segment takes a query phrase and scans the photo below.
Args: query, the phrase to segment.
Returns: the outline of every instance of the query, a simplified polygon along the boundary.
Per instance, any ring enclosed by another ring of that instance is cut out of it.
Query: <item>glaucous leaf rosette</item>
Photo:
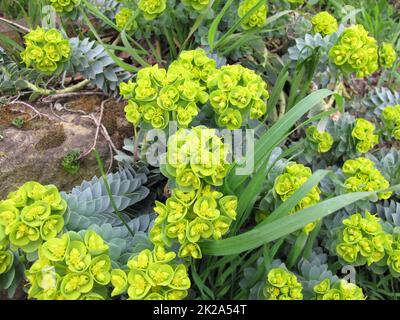
[[[400,140],[400,105],[396,105],[394,106],[387,106],[383,111],[381,115],[381,118],[385,125],[384,129],[388,132],[390,136],[393,136],[396,140]]]
[[[366,119],[358,118],[355,122],[351,135],[355,139],[356,143],[356,148],[357,152],[362,153],[366,153],[376,145],[379,141],[379,135],[374,134],[375,129],[375,125],[367,120]]]
[[[72,50],[69,41],[63,37],[60,31],[53,29],[46,30],[38,26],[35,30],[32,30],[24,36],[25,44],[25,50],[21,52],[21,57],[28,68],[32,67],[42,73],[47,74],[52,74],[59,70],[62,70],[64,63],[70,59]]]
[[[314,286],[313,290],[315,294],[315,299],[318,300],[365,300],[362,289],[357,285],[347,281],[343,279],[341,279],[332,284],[329,278],[326,278]]]
[[[382,175],[379,170],[375,168],[375,164],[370,160],[364,157],[360,157],[355,159],[351,159],[344,162],[342,169],[345,177],[344,186],[345,192],[351,192],[372,191],[383,190],[389,188],[390,184]],[[392,194],[392,192],[378,192],[378,199],[388,199]]]
[[[36,251],[43,241],[56,237],[62,230],[64,226],[64,220],[63,216],[67,208],[67,204],[60,194],[57,188],[53,185],[44,186],[37,182],[27,182],[15,191],[10,193],[6,200],[0,201],[0,248],[4,248],[8,246],[13,250],[20,249],[27,253],[31,253]]]
[[[216,64],[215,60],[208,58],[204,50],[200,49],[199,50],[187,51],[182,52],[177,60],[172,63],[167,70],[154,65],[154,66],[141,69],[137,75],[136,82],[120,83],[120,93],[125,99],[129,99],[129,103],[125,108],[126,116],[129,122],[137,126],[140,122],[150,124],[152,128],[162,129],[166,127],[170,121],[176,121],[179,127],[187,128],[192,121],[197,115],[199,111],[199,104],[204,105],[208,100],[208,95],[206,89],[206,83],[209,76],[214,72]]]
[[[332,136],[329,132],[325,131],[319,131],[317,127],[315,126],[311,126],[306,129],[306,138],[308,142],[310,142],[313,147],[314,150],[319,153],[324,153],[328,152],[331,148],[333,144],[334,141]]]
[[[385,265],[385,260],[386,252],[391,250],[393,241],[391,234],[386,233],[383,229],[379,218],[366,211],[363,217],[360,213],[356,213],[342,220],[342,226],[338,234],[338,242],[336,245],[335,249],[338,256],[347,263],[353,264],[358,266],[367,264],[369,266],[373,264]]]
[[[319,33],[323,36],[330,35],[338,31],[338,25],[337,21],[334,16],[333,16],[326,11],[323,11],[313,16],[312,20],[311,18],[312,29],[314,33]]]
[[[130,300],[180,300],[185,298],[191,285],[186,266],[177,261],[175,252],[167,252],[163,246],[155,246],[154,250],[144,249],[138,254],[131,257],[127,264],[129,270],[115,269],[112,272],[112,283],[116,292],[121,293],[127,292]]]
[[[337,43],[330,49],[329,56],[333,63],[341,69],[344,74],[349,74],[354,73],[358,77],[365,77],[375,72],[378,68],[378,47],[376,39],[368,35],[368,33],[362,25],[355,25],[345,29],[339,38]]]
[[[276,178],[274,184],[274,189],[276,193],[280,198],[283,202],[290,198],[296,190],[300,188],[308,179],[312,174],[311,169],[303,165],[292,162],[287,165],[284,170],[283,173]],[[312,206],[320,201],[320,194],[321,192],[317,185],[288,213],[293,214],[302,209]],[[313,230],[315,226],[315,221],[305,226],[303,230],[304,232],[308,233]]]
[[[115,21],[118,28],[123,29],[125,28],[125,31],[128,32],[128,33],[137,29],[137,24],[136,20],[131,20],[134,15],[134,11],[131,9],[126,7],[122,7],[115,16]]]
[[[265,299],[270,300],[302,300],[303,296],[302,292],[303,288],[301,284],[297,279],[296,275],[283,268],[273,268],[268,272],[265,285],[263,289],[263,294]]]
[[[28,298],[42,300],[104,300],[108,298],[108,286],[111,281],[111,260],[108,254],[109,246],[97,233],[92,230],[88,230],[81,235],[71,231],[57,238],[52,238],[41,245],[39,249],[39,257],[25,273],[29,283]]]
[[[238,65],[228,65],[216,70],[209,78],[207,84],[210,103],[215,113],[216,122],[219,127],[231,130],[240,128],[244,124],[250,119],[258,119],[265,115],[267,108],[266,100],[269,98],[266,82],[258,75],[254,71]]]
[[[241,26],[244,30],[252,29],[253,28],[262,27],[266,24],[266,20],[268,8],[266,4],[262,4],[256,11],[247,18],[242,21]],[[240,19],[247,14],[259,1],[257,0],[242,0],[238,8],[237,13]]]
[[[49,0],[49,2],[54,8],[56,12],[61,13],[71,13],[81,2],[81,0]]]
[[[203,240],[212,238],[216,240],[221,239],[223,235],[227,233],[231,224],[236,218],[237,200],[236,196],[224,196],[222,193],[215,190],[209,185],[203,185],[199,190],[185,191],[177,188],[172,190],[172,196],[168,198],[165,204],[157,201],[154,210],[157,214],[157,218],[155,219],[154,226],[150,232],[150,240],[158,247],[177,245],[179,247],[178,256],[182,258],[190,258],[199,259],[203,256],[198,243]]]

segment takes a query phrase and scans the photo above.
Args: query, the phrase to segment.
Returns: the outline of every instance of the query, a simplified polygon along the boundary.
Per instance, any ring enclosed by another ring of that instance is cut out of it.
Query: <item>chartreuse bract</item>
[[[216,189],[221,186],[230,164],[226,161],[227,151],[221,138],[217,136],[216,130],[198,126],[189,130],[181,129],[169,138],[167,146],[166,164],[162,172],[177,185],[172,190],[172,195],[165,203],[157,202],[154,211],[158,214],[153,228],[150,232],[150,239],[154,244],[162,246],[169,246],[174,243],[179,245],[178,256],[182,258],[191,258],[198,259],[203,256],[198,242],[210,238],[219,239],[229,231],[229,227],[236,218],[237,198],[231,195],[225,195]]]
[[[111,281],[114,287],[113,294],[118,294],[127,292],[129,300],[180,300],[186,297],[191,284],[186,265],[180,262],[176,257],[176,253],[172,251],[168,252],[165,247],[156,245],[153,250],[145,249],[130,258],[127,263],[128,270],[114,269],[112,272]]]
[[[382,113],[381,118],[384,124],[384,130],[389,133],[390,136],[397,140],[400,140],[400,105],[397,105],[393,106],[389,106],[385,107]]]
[[[131,9],[126,7],[122,7],[115,16],[115,20],[117,27],[121,29],[125,29],[125,31],[129,33],[129,32],[133,31],[138,28],[136,20],[133,20],[133,19],[135,12]]]
[[[83,235],[70,231],[57,238],[53,238],[45,242],[40,246],[39,253],[39,257],[26,272],[26,276],[29,282],[28,298],[43,300],[104,300],[109,297],[110,285],[112,274],[112,262],[108,253],[109,246],[97,233],[92,230],[87,230]]]
[[[21,58],[28,68],[31,67],[42,73],[50,75],[58,71],[63,71],[64,63],[68,61],[71,57],[72,52],[69,40],[64,37],[59,30],[53,28],[46,30],[41,27],[37,27],[36,29],[32,30],[24,36],[25,46],[25,50],[21,52]]]
[[[375,125],[366,119],[358,118],[355,122],[354,127],[351,133],[356,142],[356,148],[357,152],[362,153],[366,153],[376,145],[379,141],[379,136],[374,133]]]
[[[376,39],[368,35],[368,33],[362,25],[354,25],[344,30],[339,39],[337,44],[331,48],[329,55],[333,62],[346,74],[351,73],[355,73],[357,77],[364,77],[371,74],[377,70],[379,66],[378,61],[378,47]]]
[[[265,299],[270,300],[303,300],[302,288],[302,284],[298,280],[295,274],[289,271],[284,268],[273,268],[268,272],[265,285],[263,289],[263,294]]]
[[[283,202],[287,200],[311,177],[312,173],[311,169],[301,164],[295,163],[289,163],[285,168],[283,173],[276,178],[274,184],[274,189],[276,193],[280,198]],[[308,207],[320,201],[320,195],[321,191],[316,185],[288,214],[293,214],[300,210]],[[314,229],[316,223],[311,223],[304,227],[304,232],[308,233]]]
[[[54,185],[50,185],[44,186],[37,182],[31,181],[26,183],[13,192],[9,193],[7,199],[0,201],[0,241],[1,247],[5,248],[9,247],[12,251],[20,249],[26,253],[32,253],[36,251],[43,242],[56,237],[62,230],[64,226],[64,214],[67,208],[67,204]]]
[[[393,243],[392,235],[385,232],[379,222],[379,218],[366,211],[365,212],[364,216],[359,213],[355,213],[342,221],[343,226],[339,233],[338,238],[339,242],[336,246],[336,251],[339,257],[348,263],[358,265],[378,263],[386,256],[386,251],[390,251]]]
[[[311,20],[312,26],[313,26],[313,30],[315,33],[319,33],[324,36],[329,35],[338,31],[338,24],[336,19],[332,15],[325,11],[322,11],[314,16]]]
[[[314,290],[316,300],[365,300],[362,289],[355,284],[342,279],[332,284],[328,277],[317,284],[313,288],[313,292]]]
[[[258,9],[247,18],[243,20],[241,25],[244,30],[246,30],[259,27],[263,27],[266,23],[267,12],[268,10],[267,4],[262,4]],[[253,7],[257,5],[258,0],[243,0],[239,5],[237,13],[240,18],[246,15]]]
[[[208,102],[214,112],[214,119],[217,125],[222,128],[237,129],[252,119],[259,119],[265,114],[267,109],[266,100],[269,96],[267,85],[262,78],[253,71],[238,65],[229,65],[216,69],[216,61],[208,57],[203,49],[189,51],[183,51],[177,60],[173,61],[167,69],[160,68],[156,65],[141,69],[138,73],[135,82],[120,83],[120,91],[122,96],[129,100],[125,109],[127,120],[135,125],[142,124],[149,124],[152,128],[162,129],[166,127],[170,121],[177,121],[178,127],[187,128],[201,111]]]
[[[334,142],[332,135],[328,132],[326,131],[319,131],[317,127],[315,126],[309,126],[306,130],[306,137],[307,141],[311,144],[318,153],[324,153],[328,152],[331,148]]]
[[[374,162],[364,157],[360,157],[355,159],[350,159],[344,162],[342,169],[345,177],[344,186],[345,193],[346,192],[373,191],[385,190],[385,189],[389,188],[390,184],[375,166]],[[388,192],[378,192],[378,199],[389,199],[393,192]]]
[[[75,8],[81,4],[81,0],[49,0],[49,2],[54,8],[57,13],[71,13]]]

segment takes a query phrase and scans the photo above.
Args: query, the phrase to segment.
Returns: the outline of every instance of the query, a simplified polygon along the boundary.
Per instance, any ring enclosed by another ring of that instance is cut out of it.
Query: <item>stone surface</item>
[[[94,122],[90,119],[82,117],[82,113],[71,112],[63,110],[55,112],[65,120],[65,122],[54,116],[48,104],[35,107],[41,112],[49,115],[52,119],[38,118],[28,121],[34,113],[21,105],[0,107],[0,132],[3,138],[0,142],[0,199],[5,197],[8,193],[26,181],[33,180],[46,184],[54,184],[61,190],[67,191],[84,180],[90,179],[95,175],[99,175],[96,159],[93,154],[82,160],[80,170],[75,174],[69,174],[61,166],[62,159],[70,150],[79,149],[83,152],[90,149],[93,143],[96,129]],[[116,101],[109,101],[105,104],[103,122],[108,131],[112,140],[118,149],[122,147],[123,139],[132,135],[132,127],[125,119],[123,110],[124,104]],[[68,102],[67,108],[71,110],[81,110],[88,114],[92,113],[98,118],[102,98],[95,96],[87,96]],[[96,147],[99,152],[107,169],[110,159],[109,145],[100,133]],[[20,129],[10,124],[15,117],[24,118],[24,124]]]

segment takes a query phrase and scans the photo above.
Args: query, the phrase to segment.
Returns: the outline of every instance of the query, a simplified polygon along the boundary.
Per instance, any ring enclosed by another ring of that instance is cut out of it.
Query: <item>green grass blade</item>
[[[274,210],[272,214],[268,216],[265,220],[258,224],[255,228],[259,228],[265,225],[283,217],[299,203],[321,180],[328,175],[329,171],[327,170],[317,170],[302,186],[293,193],[293,195],[284,202],[283,201],[278,208]]]
[[[376,194],[376,192],[356,192],[342,195],[326,200],[307,208],[300,210],[295,214],[278,219],[262,226],[251,230],[237,236],[222,240],[214,241],[208,241],[201,244],[202,252],[206,255],[217,255],[215,256],[238,254],[245,251],[254,249],[262,245],[288,235],[302,228],[308,224],[324,217],[348,205]]]
[[[313,107],[327,97],[333,94],[333,92],[327,89],[322,89],[312,93],[300,101],[267,131],[255,144],[254,154],[250,154],[246,160],[254,163],[256,171],[259,168],[261,161],[267,157],[270,153],[288,134],[293,125],[305,114]],[[235,168],[240,164],[234,163],[226,179],[226,182],[232,190],[237,189],[232,186],[241,186],[249,175],[242,175],[240,176],[235,174]]]
[[[217,33],[219,24],[226,12],[235,0],[228,0],[220,12],[216,17],[212,23],[209,29],[208,36],[208,43],[211,53],[214,49],[214,46],[216,34]]]
[[[142,58],[140,56],[137,52],[130,44],[128,39],[127,38],[125,30],[122,30],[120,34],[121,36],[121,40],[127,50],[127,51],[135,61],[137,61],[141,66],[146,67],[150,66],[150,64],[148,63]]]
[[[301,232],[299,236],[297,238],[289,253],[287,260],[285,264],[290,269],[294,266],[301,254],[306,244],[309,237],[309,235],[304,232]]]
[[[119,211],[115,203],[110,187],[106,178],[106,173],[105,175],[103,164],[99,154],[97,150],[94,150],[94,152],[101,175],[108,195],[112,206],[118,217],[131,235],[134,238],[135,234],[131,228],[129,226],[125,220],[123,216]]]
[[[202,24],[204,20],[209,12],[214,2],[214,0],[211,0],[208,5],[199,15],[195,21],[193,25],[190,29],[188,34],[184,42],[181,47],[181,50],[185,50],[186,47],[189,41],[192,36]]]
[[[119,66],[125,70],[133,73],[138,71],[138,68],[135,67],[127,63],[126,63],[119,58],[111,51],[106,47],[104,43],[101,39],[96,30],[92,24],[82,8],[79,8],[81,14],[83,18],[96,38],[99,43],[105,48],[105,50],[112,60]]]

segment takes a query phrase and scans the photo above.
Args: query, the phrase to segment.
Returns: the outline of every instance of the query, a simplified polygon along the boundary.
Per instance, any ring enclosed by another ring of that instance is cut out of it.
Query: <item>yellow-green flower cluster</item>
[[[316,295],[316,300],[366,300],[363,294],[362,289],[355,284],[345,281],[347,280],[342,279],[336,282],[332,286],[329,278],[326,278],[314,286],[313,290]]]
[[[266,285],[264,286],[263,291],[264,297],[268,300],[302,300],[303,296],[302,291],[303,287],[294,274],[288,271],[283,268],[272,268],[268,273],[266,281]]]
[[[396,60],[397,57],[395,49],[392,43],[382,43],[379,47],[379,62],[380,66],[387,68],[391,68]]]
[[[215,71],[213,75],[209,79],[207,85],[209,89],[210,103],[216,113],[217,123],[220,127],[225,127],[230,130],[240,128],[245,119],[257,119],[263,116],[266,112],[267,106],[265,101],[269,96],[266,82],[258,75],[253,71],[239,65],[226,65]]]
[[[140,0],[138,4],[139,9],[143,12],[144,18],[147,20],[152,20],[156,18],[165,11],[166,7],[166,0]]]
[[[344,30],[338,41],[338,43],[331,48],[329,52],[329,55],[332,61],[346,74],[355,73],[357,77],[364,77],[370,75],[378,69],[378,48],[377,41],[372,37],[368,36],[368,33],[362,25],[354,25]]]
[[[155,221],[153,229],[150,232],[150,239],[156,246],[169,246],[174,242],[178,242],[180,247],[178,254],[180,258],[190,257],[196,259],[202,258],[202,254],[198,242],[204,239],[214,238],[216,240],[221,239],[223,235],[227,233],[231,224],[236,218],[237,198],[234,196],[224,196],[222,193],[215,190],[209,185],[205,185],[198,190],[186,191],[179,189],[173,189],[172,196],[168,198],[165,204],[157,201],[154,210],[158,216]]]
[[[187,6],[191,6],[194,9],[198,11],[200,11],[204,9],[209,5],[210,1],[211,0],[182,0],[182,3]]]
[[[365,119],[359,118],[356,119],[354,127],[352,131],[352,136],[356,141],[356,150],[361,153],[366,153],[376,145],[379,141],[379,136],[374,134],[375,126],[374,124]]]
[[[105,287],[111,282],[111,260],[108,253],[109,246],[97,233],[92,230],[87,230],[83,237],[74,232],[69,232],[58,238],[53,238],[43,243],[39,250],[39,259],[34,262],[30,269],[26,271],[26,276],[29,282],[28,298],[42,300],[103,300],[107,298],[107,291]]]
[[[379,224],[380,219],[366,211],[364,218],[360,213],[356,213],[347,218],[342,221],[343,227],[339,233],[339,241],[341,242],[336,245],[336,251],[339,257],[349,263],[355,263],[358,265],[362,265],[366,263],[369,265],[378,262],[384,258],[386,250],[390,250],[392,243],[392,236],[384,232],[380,223]]]
[[[311,20],[312,26],[313,26],[313,30],[315,33],[319,33],[323,36],[330,35],[338,31],[338,25],[337,21],[334,16],[325,11],[322,11],[314,16]]]
[[[131,20],[132,16],[134,15],[134,11],[129,8],[123,7],[118,12],[115,16],[115,18],[116,24],[118,28],[123,29],[125,28],[125,31],[128,32],[135,30],[137,27],[137,23],[135,20]]]
[[[295,5],[303,5],[305,2],[305,0],[287,0],[287,2]]]
[[[389,131],[389,132],[396,140],[400,140],[400,105],[397,105],[393,106],[387,106],[383,111],[381,116],[383,121],[385,125],[385,129]]]
[[[119,294],[127,290],[129,298],[133,300],[180,300],[186,297],[191,284],[185,264],[177,264],[174,260],[176,256],[175,252],[167,252],[163,246],[156,246],[153,250],[145,249],[130,259],[127,264],[129,269],[128,273],[122,270],[118,269],[113,270],[112,279],[112,283]]]
[[[157,202],[154,210],[158,215],[153,228],[150,232],[150,239],[157,246],[169,246],[173,243],[179,242],[179,258],[191,257],[197,259],[203,257],[198,244],[199,240],[212,238],[219,239],[227,233],[232,222],[236,218],[237,198],[233,196],[224,196],[221,192],[215,191],[212,186],[221,186],[226,175],[229,165],[226,160],[226,152],[223,142],[217,135],[215,129],[198,126],[190,130],[180,129],[168,139],[165,174],[175,180],[177,187],[173,189],[171,197],[167,199],[166,203]]]
[[[370,191],[383,190],[389,188],[390,184],[382,175],[379,170],[375,168],[375,164],[370,160],[363,157],[359,157],[359,158],[347,160],[343,165],[342,170],[346,178],[344,182],[346,192],[353,192]],[[391,197],[392,192],[378,192],[378,199],[387,199]]]
[[[168,139],[166,159],[166,170],[169,176],[173,177],[176,181],[176,183],[180,189],[187,191],[197,190],[201,188],[203,182],[215,186],[221,186],[229,168],[229,164],[226,159],[227,154],[227,150],[222,140],[217,134],[216,130],[201,126],[197,126],[189,130],[184,129],[180,129]]]
[[[274,184],[274,188],[275,192],[279,195],[282,201],[285,201],[291,197],[295,191],[301,187],[308,179],[313,174],[310,168],[304,166],[304,165],[293,162],[288,164],[285,168],[284,172],[276,178]],[[316,186],[288,213],[293,214],[300,210],[311,206],[315,204],[320,201],[320,189]],[[304,227],[304,232],[308,233],[313,230],[315,226],[315,222],[309,224]]]
[[[392,246],[388,251],[387,249],[387,253],[388,259],[387,257],[386,263],[390,270],[391,274],[397,278],[400,276],[400,238],[398,234],[393,234],[393,239]]]
[[[319,153],[325,153],[330,150],[333,144],[333,138],[329,132],[324,131],[322,132],[318,130],[316,126],[311,126],[306,129],[306,134],[307,140],[314,144],[316,147]]]
[[[198,114],[198,103],[205,104],[208,100],[208,96],[205,85],[210,74],[214,72],[216,64],[214,60],[207,57],[204,50],[200,50],[186,51],[182,52],[177,60],[173,62],[167,70],[159,67],[156,65],[142,69],[137,74],[136,82],[120,83],[120,91],[125,99],[129,99],[129,103],[125,108],[126,116],[129,121],[136,125],[142,120],[155,128],[165,128],[168,124],[170,120],[176,120],[180,127],[187,127]]]
[[[252,14],[247,18],[242,21],[241,25],[244,30],[253,29],[251,28],[261,27],[265,25],[266,24],[267,10],[268,9],[266,4],[263,4]],[[245,16],[259,1],[257,0],[243,0],[240,4],[238,8],[238,16],[241,18]]]
[[[42,28],[38,27],[34,30],[32,30],[27,34],[24,37],[26,47],[24,51],[21,52],[21,57],[27,67],[32,67],[41,72],[47,74],[54,73],[65,62],[71,57],[71,49],[69,41],[63,38],[62,34],[58,30],[54,29],[45,30]]]
[[[36,251],[43,241],[56,237],[61,231],[64,225],[64,220],[63,216],[67,207],[65,200],[61,198],[57,188],[53,185],[44,186],[37,182],[26,182],[26,183],[17,190],[9,194],[6,200],[0,201],[0,249],[5,248],[10,244],[12,248],[19,248],[28,253]]]
[[[13,264],[14,260],[14,256],[12,251],[10,250],[0,250],[0,276],[3,274],[7,273],[11,268]]]
[[[54,7],[55,11],[59,13],[67,13],[72,12],[74,8],[78,6],[81,2],[81,0],[49,0],[50,4]]]

